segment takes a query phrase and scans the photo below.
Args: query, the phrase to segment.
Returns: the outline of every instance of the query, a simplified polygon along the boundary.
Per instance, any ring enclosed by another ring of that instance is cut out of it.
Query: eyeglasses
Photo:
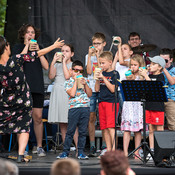
[[[73,67],[72,71],[73,69],[75,73],[79,73],[77,72],[83,73],[84,71],[85,70],[74,69]]]
[[[97,45],[98,46],[102,44],[103,42],[99,43],[91,43],[94,45],[92,46]]]
[[[137,41],[141,39],[138,38],[131,38],[130,41],[135,41],[133,40]]]
[[[167,64],[169,60],[165,59],[165,61]]]

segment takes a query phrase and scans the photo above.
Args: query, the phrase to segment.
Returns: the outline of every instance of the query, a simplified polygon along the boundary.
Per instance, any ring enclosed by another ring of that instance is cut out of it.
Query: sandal
[[[17,159],[17,163],[26,163],[30,162],[30,159],[25,158],[24,155],[18,155]]]

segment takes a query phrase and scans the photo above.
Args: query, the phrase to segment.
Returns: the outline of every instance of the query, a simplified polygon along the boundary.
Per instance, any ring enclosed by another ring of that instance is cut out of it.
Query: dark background
[[[175,0],[24,0],[8,0],[7,3],[8,4],[5,31],[5,35],[12,45],[17,42],[17,32],[20,26],[24,23],[31,23],[40,28],[42,33],[38,41],[40,43],[45,47],[51,44],[59,37],[65,40],[65,42],[73,44],[75,50],[75,54],[74,58],[83,61],[83,63],[88,50],[89,45],[91,45],[91,38],[95,32],[101,32],[106,35],[107,43],[105,50],[109,50],[112,40],[112,36],[121,36],[123,43],[127,42],[128,36],[129,33],[134,31],[140,33],[143,44],[156,44],[158,48],[150,53],[151,56],[158,54],[160,49],[166,47],[171,49],[175,48]],[[47,55],[50,63],[51,60],[55,51]],[[112,52],[115,54],[117,48],[113,46]]]

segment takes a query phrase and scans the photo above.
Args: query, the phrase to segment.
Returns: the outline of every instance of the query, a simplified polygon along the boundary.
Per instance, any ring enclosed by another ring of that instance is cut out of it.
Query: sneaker
[[[83,153],[78,155],[78,159],[85,160],[89,159],[90,158]]]
[[[37,146],[33,146],[32,152],[33,154],[37,154]]]
[[[106,149],[106,146],[102,146],[101,149],[102,150]]]
[[[100,154],[100,155],[96,158],[101,159],[101,155],[102,157],[105,153],[106,151],[107,153],[107,149],[103,149]]]
[[[96,147],[92,146],[91,146],[89,155],[87,156],[92,157],[96,157],[97,155],[96,151]]]
[[[68,158],[68,154],[66,152],[62,152],[59,156],[55,157],[58,159],[64,159]]]
[[[46,154],[42,147],[37,147],[37,153],[39,157],[43,157],[47,155]]]
[[[152,161],[153,159],[150,153],[149,153],[146,158],[147,161]],[[151,153],[154,154],[154,152]]]
[[[24,153],[24,157],[25,157],[29,156],[28,151],[25,151]]]

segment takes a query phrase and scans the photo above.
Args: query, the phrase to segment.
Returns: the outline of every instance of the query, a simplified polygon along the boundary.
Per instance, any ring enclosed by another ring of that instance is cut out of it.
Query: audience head
[[[67,159],[57,160],[52,164],[51,171],[51,175],[79,175],[81,174],[79,162],[74,159],[69,158]]]
[[[6,46],[9,46],[9,44],[4,36],[0,36],[0,56],[4,53]],[[9,51],[10,51],[10,50],[9,49]],[[9,54],[10,56],[10,53]],[[1,59],[1,58],[0,57],[0,59]]]
[[[4,160],[0,159],[0,175],[10,175],[8,171],[8,169],[6,165]]]
[[[169,68],[171,65],[173,61],[173,54],[172,50],[171,50],[168,48],[163,48],[162,50],[161,48],[160,55],[163,59],[164,59],[166,63],[165,68]]]
[[[131,32],[128,37],[128,42],[129,44],[132,48],[135,47],[139,46],[141,43],[141,39],[140,34],[139,34],[136,32]]]
[[[136,174],[130,169],[128,159],[124,154],[124,152],[120,150],[116,150],[114,151],[110,151],[106,152],[102,157],[101,155],[101,167],[102,165],[101,175],[132,175]]]
[[[5,164],[9,173],[9,175],[18,175],[19,174],[19,170],[16,164],[13,163],[9,161],[5,161]]]
[[[36,28],[34,25],[30,24],[23,24],[18,31],[18,39],[22,42],[20,43],[24,43],[24,41],[25,37],[29,37],[29,39],[35,39],[37,40],[40,35],[40,29]],[[28,35],[30,36],[25,36]]]

